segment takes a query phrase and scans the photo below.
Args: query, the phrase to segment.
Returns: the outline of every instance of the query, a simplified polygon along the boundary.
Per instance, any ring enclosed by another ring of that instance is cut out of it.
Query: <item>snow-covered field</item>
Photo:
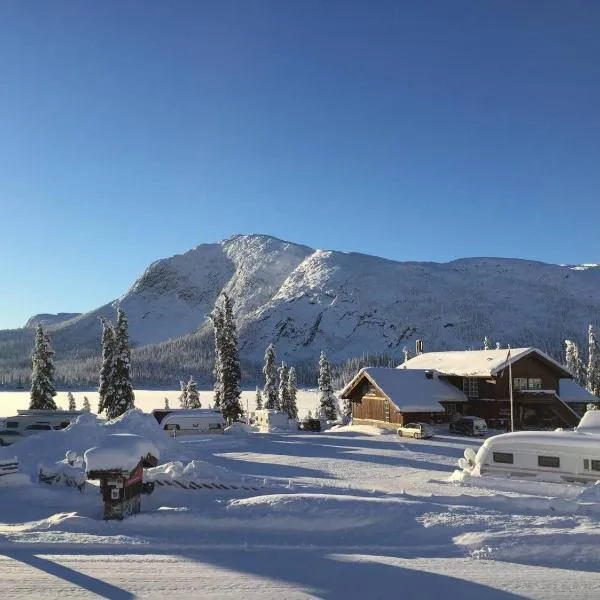
[[[146,412],[150,412],[156,408],[163,408],[165,404],[165,398],[168,398],[171,408],[178,408],[178,397],[180,392],[176,390],[135,390],[135,406]],[[7,416],[15,415],[17,410],[29,408],[30,392],[26,391],[8,391],[0,392],[0,419]],[[299,390],[297,400],[300,416],[305,416],[309,410],[314,412],[317,401],[317,395],[315,390]],[[95,411],[98,405],[98,391],[73,391],[77,406],[80,410],[85,395],[89,399],[92,411]],[[242,394],[242,404],[244,409],[254,410],[256,390],[244,390]],[[203,408],[207,408],[213,401],[213,390],[200,390],[200,398]],[[67,391],[59,391],[54,399],[58,407],[65,410],[68,408]]]
[[[407,440],[366,427],[343,427],[320,433],[249,434],[241,430],[214,437],[166,438],[151,417],[134,412],[113,423],[101,426],[89,415],[65,431],[47,432],[0,451],[0,458],[19,455],[23,473],[34,478],[38,462],[59,461],[69,449],[79,453],[113,433],[129,432],[145,436],[157,446],[164,464],[152,477],[190,481],[216,481],[239,489],[190,490],[165,486],[142,498],[142,513],[122,522],[104,522],[98,489],[89,483],[83,494],[72,488],[31,483],[0,488],[0,579],[7,598],[103,597],[108,598],[305,598],[350,599],[397,598],[408,594],[417,598],[600,598],[600,495],[576,485],[522,483],[505,480],[449,479],[465,447],[478,445],[477,440],[439,433],[433,440]],[[257,489],[242,491],[240,484]]]

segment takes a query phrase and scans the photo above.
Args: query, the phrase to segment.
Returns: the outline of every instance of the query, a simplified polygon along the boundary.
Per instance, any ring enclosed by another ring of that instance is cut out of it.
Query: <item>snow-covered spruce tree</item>
[[[189,408],[188,392],[187,387],[187,383],[181,380],[180,383],[180,393],[178,398],[179,400],[180,408],[185,409]]]
[[[403,348],[404,362],[409,362],[407,361],[411,359],[411,354],[409,349],[406,346]]]
[[[198,390],[197,383],[193,376],[191,376],[186,386],[187,390],[187,408],[192,409],[197,409],[201,408],[201,404]]]
[[[265,378],[265,384],[263,390],[263,394],[265,398],[264,404],[264,408],[279,410],[280,406],[278,391],[277,378],[276,357],[275,346],[271,343],[267,348],[265,354],[265,361],[263,369],[263,373]]]
[[[335,420],[337,415],[336,400],[331,381],[331,371],[330,364],[323,350],[320,356],[319,366],[318,387],[318,406],[319,418],[322,420]]]
[[[128,324],[125,313],[119,305],[117,312],[117,318],[115,330],[115,359],[114,363],[115,375],[115,401],[112,412],[107,414],[109,418],[116,418],[134,407],[134,394],[131,382],[130,371],[131,354],[129,341]]]
[[[214,405],[216,409],[220,408],[223,394],[222,385],[222,356],[223,340],[225,321],[225,316],[222,310],[216,305],[210,317],[213,323],[214,337],[214,365],[213,374],[215,379],[214,390]]]
[[[166,396],[164,399],[164,408],[165,410],[169,410],[170,409],[169,400]]]
[[[589,345],[588,356],[587,379],[587,388],[590,393],[600,397],[600,351],[593,327],[590,323],[588,333],[588,341]]]
[[[68,410],[71,411],[75,411],[76,409],[76,404],[75,399],[72,393],[69,391],[67,395],[68,405]]]
[[[352,419],[352,401],[348,398],[344,398],[342,405],[342,419],[344,424],[349,424]]]
[[[223,331],[221,338],[220,361],[221,395],[221,410],[226,420],[230,423],[240,417],[243,412],[240,401],[241,395],[240,383],[241,377],[241,370],[239,356],[237,332],[233,311],[233,304],[227,294],[223,294],[224,308],[223,312],[224,316]]]
[[[256,393],[256,410],[261,410],[263,407],[262,395],[260,390],[257,386]]]
[[[289,402],[287,412],[290,419],[298,419],[297,396],[297,383],[296,372],[294,367],[290,367],[288,377],[288,387]]]
[[[54,383],[54,377],[55,371],[53,358],[54,352],[51,346],[50,339],[40,324],[37,324],[33,351],[32,354],[32,367],[30,401],[29,409],[48,410],[56,410],[56,405],[53,398],[56,394]]]
[[[279,393],[280,410],[288,414],[289,415],[290,406],[289,397],[288,383],[289,371],[287,366],[283,361],[278,369],[279,385],[278,389]]]
[[[98,415],[105,411],[107,415],[112,414],[115,399],[115,387],[114,383],[115,373],[115,332],[112,323],[106,319],[101,319],[102,327],[102,336],[101,340],[102,356],[102,361],[99,380],[99,396]]]
[[[568,371],[572,374],[575,381],[580,385],[585,386],[586,381],[586,371],[585,366],[576,343],[570,340],[565,340],[565,365]]]
[[[87,397],[88,396],[84,396],[82,406],[82,411],[85,412],[91,412],[91,408],[89,400]]]
[[[483,347],[484,350],[491,350],[491,343],[487,336],[484,336]]]

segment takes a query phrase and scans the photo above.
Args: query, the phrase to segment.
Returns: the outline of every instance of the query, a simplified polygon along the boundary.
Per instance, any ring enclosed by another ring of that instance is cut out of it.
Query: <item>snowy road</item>
[[[121,522],[103,522],[97,490],[90,485],[83,494],[62,486],[33,485],[0,489],[0,580],[8,598],[104,597],[109,598],[340,598],[351,599],[398,598],[408,592],[420,599],[511,598],[600,598],[600,502],[578,502],[579,486],[477,480],[477,486],[452,483],[449,478],[466,445],[477,445],[479,441],[441,434],[432,440],[401,440],[393,435],[375,435],[372,430],[346,429],[319,434],[299,433],[228,435],[211,438],[176,439],[157,438],[164,460],[194,461],[193,472],[222,481],[257,481],[258,491],[188,491],[164,486],[142,500],[142,514]],[[102,434],[91,422],[84,427],[29,441],[20,447],[23,468],[33,476],[39,455],[59,458],[69,446],[79,449]],[[138,416],[118,426],[147,435],[154,434]]]
[[[222,550],[190,551],[183,554],[160,553],[138,554],[87,554],[83,548],[81,553],[49,554],[16,550],[0,557],[0,574],[3,590],[10,590],[10,598],[84,598],[101,597],[119,600],[137,597],[160,599],[164,598],[253,599],[269,600],[317,598],[346,600],[367,598],[371,600],[398,598],[411,593],[421,600],[445,598],[504,600],[515,598],[554,598],[587,599],[600,597],[600,578],[597,572],[577,571],[463,559],[402,558],[400,553],[379,555],[290,550]]]

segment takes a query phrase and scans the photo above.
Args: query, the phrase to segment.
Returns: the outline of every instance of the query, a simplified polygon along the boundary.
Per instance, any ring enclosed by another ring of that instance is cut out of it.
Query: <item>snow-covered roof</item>
[[[443,375],[450,375],[466,377],[493,377],[509,365],[532,353],[536,354],[553,365],[565,375],[570,375],[564,367],[539,349],[529,347],[527,348],[510,348],[510,358],[507,349],[463,351],[429,352],[415,356],[398,367],[398,369],[427,369],[434,370]]]
[[[600,399],[593,395],[588,390],[571,379],[559,379],[559,395],[561,399],[566,402],[584,402],[589,403],[600,402]]]
[[[131,471],[137,466],[141,459],[149,454],[159,460],[160,452],[152,442],[138,435],[122,433],[107,435],[102,441],[100,445],[88,449],[84,454],[84,458],[86,466],[86,472],[116,470]]]
[[[596,433],[600,434],[600,410],[588,410],[581,419],[579,424],[576,429],[577,432],[584,433]],[[597,401],[598,399],[594,397]]]
[[[529,431],[505,433],[488,438],[478,452],[478,458],[482,457],[485,451],[492,448],[506,447],[516,451],[533,446],[539,448],[545,448],[550,447],[563,450],[574,449],[591,449],[599,450],[598,439],[596,436],[584,435],[579,429],[576,431]]]
[[[365,376],[382,391],[385,396],[402,412],[445,412],[438,401],[464,402],[468,399],[459,389],[439,379],[434,373],[430,373],[431,378],[427,378],[427,370],[401,370],[393,368],[377,367],[362,368],[341,393],[341,398],[345,397],[356,385]]]

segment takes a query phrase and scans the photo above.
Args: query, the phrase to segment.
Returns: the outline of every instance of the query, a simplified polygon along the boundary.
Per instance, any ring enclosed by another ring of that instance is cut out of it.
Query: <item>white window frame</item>
[[[463,391],[467,396],[469,398],[479,398],[479,382],[478,378],[472,378],[464,377],[462,383]]]

